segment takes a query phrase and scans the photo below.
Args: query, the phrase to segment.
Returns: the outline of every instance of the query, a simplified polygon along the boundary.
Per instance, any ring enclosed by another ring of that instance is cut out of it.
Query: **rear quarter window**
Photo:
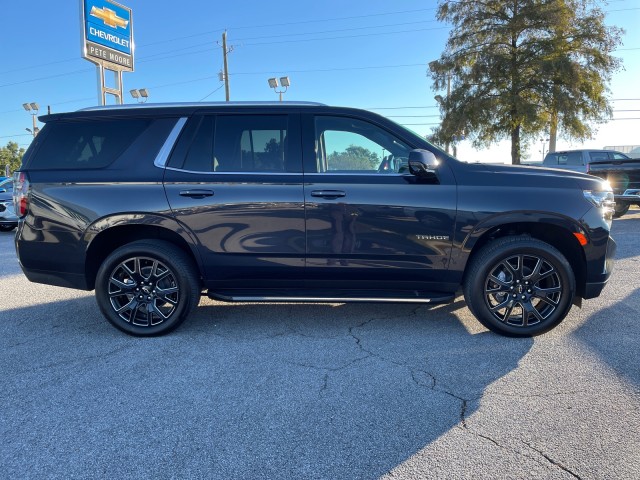
[[[28,168],[33,170],[56,169],[97,169],[105,167],[114,162],[136,139],[143,132],[147,129],[152,120],[145,119],[121,119],[102,120],[55,122],[46,125],[46,135],[41,145],[29,163]]]
[[[558,155],[554,153],[552,154],[547,154],[543,162],[543,164],[550,165],[557,165],[558,163]]]

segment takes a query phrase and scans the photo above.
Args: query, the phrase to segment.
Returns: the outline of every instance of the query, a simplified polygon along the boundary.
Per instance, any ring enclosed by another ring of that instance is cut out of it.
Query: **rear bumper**
[[[620,201],[632,203],[640,203],[640,189],[628,189],[622,194],[614,194],[615,201]]]

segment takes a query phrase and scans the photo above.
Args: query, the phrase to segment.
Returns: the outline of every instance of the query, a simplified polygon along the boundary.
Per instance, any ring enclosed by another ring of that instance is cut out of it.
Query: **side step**
[[[448,294],[419,291],[398,291],[364,290],[325,291],[321,290],[286,290],[267,289],[263,290],[219,290],[206,292],[209,298],[227,302],[275,302],[332,303],[435,303],[451,303],[455,298],[455,294]]]

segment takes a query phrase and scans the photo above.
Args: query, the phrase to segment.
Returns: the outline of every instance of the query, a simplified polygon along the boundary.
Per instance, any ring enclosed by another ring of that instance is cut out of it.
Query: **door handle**
[[[346,195],[346,192],[338,190],[315,190],[311,192],[311,197],[319,197],[327,199],[333,199],[347,196]]]
[[[179,192],[179,195],[185,197],[189,197],[197,199],[201,199],[207,197],[213,196],[214,194],[213,190],[199,189],[195,189],[193,190],[184,190]]]

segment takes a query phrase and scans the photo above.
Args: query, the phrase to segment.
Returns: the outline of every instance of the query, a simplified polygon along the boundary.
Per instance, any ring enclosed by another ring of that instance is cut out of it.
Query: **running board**
[[[420,292],[402,292],[406,295],[399,295],[400,292],[379,292],[368,292],[368,295],[352,295],[356,292],[344,292],[344,295],[338,295],[334,291],[332,295],[304,294],[291,295],[292,292],[279,294],[267,291],[263,292],[250,292],[209,291],[207,295],[213,299],[228,302],[282,302],[291,303],[295,302],[310,303],[435,303],[450,303],[456,298],[454,294],[440,294],[430,295]]]

